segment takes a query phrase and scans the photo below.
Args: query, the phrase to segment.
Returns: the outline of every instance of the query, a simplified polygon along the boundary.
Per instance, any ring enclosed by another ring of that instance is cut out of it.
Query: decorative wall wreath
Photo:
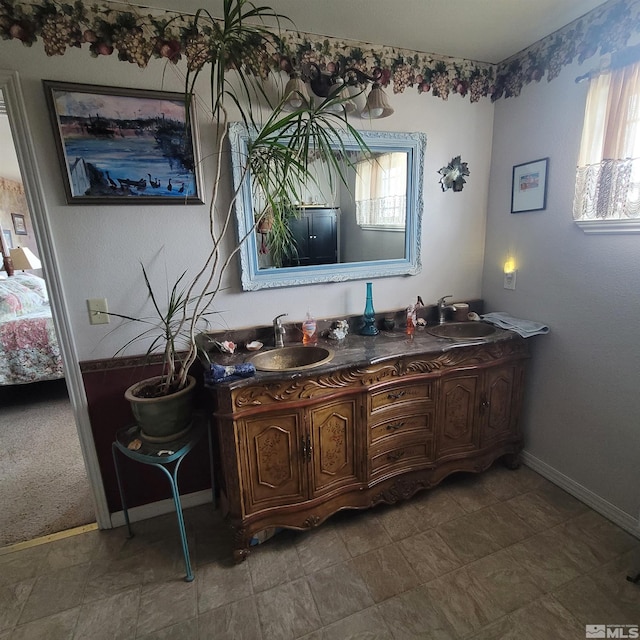
[[[440,182],[443,191],[453,188],[453,192],[461,192],[466,181],[464,176],[469,176],[470,174],[467,163],[461,161],[461,156],[455,156],[448,165],[439,169],[438,173],[442,175]]]

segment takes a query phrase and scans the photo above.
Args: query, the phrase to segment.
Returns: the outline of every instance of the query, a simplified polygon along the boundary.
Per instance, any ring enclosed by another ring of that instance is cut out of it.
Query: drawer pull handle
[[[394,431],[403,427],[404,426],[404,422],[398,422],[400,423],[396,423],[387,425],[386,429],[389,431]]]
[[[388,399],[398,399],[403,397],[406,393],[406,391],[398,391],[400,392],[390,393],[388,395]]]
[[[398,460],[402,457],[403,457],[405,453],[404,449],[396,452],[388,454],[387,456],[387,460],[393,461],[397,461]]]

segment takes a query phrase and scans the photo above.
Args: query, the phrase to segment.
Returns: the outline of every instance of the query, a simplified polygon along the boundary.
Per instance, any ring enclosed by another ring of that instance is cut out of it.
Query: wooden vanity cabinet
[[[221,385],[212,391],[215,402],[214,416],[221,457],[221,507],[236,530],[234,557],[239,561],[246,556],[252,536],[271,527],[312,528],[342,508],[366,508],[382,502],[392,503],[438,483],[453,471],[482,471],[500,456],[513,466],[523,445],[518,427],[524,377],[524,363],[529,354],[523,339],[516,337],[492,343],[461,347],[442,353],[400,357],[393,361],[317,374],[252,383],[235,388]]]

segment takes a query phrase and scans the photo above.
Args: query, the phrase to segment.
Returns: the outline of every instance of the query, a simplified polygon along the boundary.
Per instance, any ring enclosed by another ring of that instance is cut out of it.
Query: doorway
[[[19,215],[19,235],[10,216],[8,225],[3,209],[3,227],[12,231],[11,244],[29,247],[42,260],[42,271],[31,271],[46,280],[55,331],[64,363],[65,378],[0,388],[0,467],[30,475],[31,481],[15,479],[6,484],[2,477],[3,489],[15,487],[12,497],[2,494],[2,504],[16,504],[14,517],[0,524],[0,546],[24,540],[24,536],[37,537],[85,524],[82,520],[97,521],[101,529],[111,526],[91,433],[83,387],[64,306],[42,191],[25,114],[17,73],[0,70],[0,96],[3,108],[0,114],[0,139],[3,143],[3,157],[0,166],[0,177],[7,174],[17,194],[21,189],[25,211]],[[47,522],[39,521],[40,513],[32,525],[21,532],[3,532],[13,519],[25,520],[29,511],[42,512],[45,503],[51,514]],[[9,148],[15,150],[11,168],[6,163]],[[40,476],[46,468],[50,470],[49,477]],[[32,464],[42,454],[41,463]],[[24,234],[23,221],[27,227],[27,238]],[[23,428],[4,427],[21,424]],[[42,444],[43,452],[35,451]]]

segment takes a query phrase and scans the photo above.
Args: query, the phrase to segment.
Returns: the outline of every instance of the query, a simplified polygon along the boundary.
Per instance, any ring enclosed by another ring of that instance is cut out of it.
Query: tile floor
[[[126,541],[125,530],[95,531],[0,556],[0,640],[136,638],[152,639],[271,640],[302,638],[310,640],[382,639],[584,640],[586,624],[640,624],[640,587],[625,580],[626,574],[640,570],[640,542],[524,466],[514,473],[498,466],[479,476],[459,476],[400,505],[338,514],[317,530],[304,533],[285,531],[260,547],[244,563],[234,566],[230,560],[230,535],[218,515],[207,505],[185,511],[196,577],[193,583],[184,583],[182,559],[174,514],[135,524],[136,537]]]

